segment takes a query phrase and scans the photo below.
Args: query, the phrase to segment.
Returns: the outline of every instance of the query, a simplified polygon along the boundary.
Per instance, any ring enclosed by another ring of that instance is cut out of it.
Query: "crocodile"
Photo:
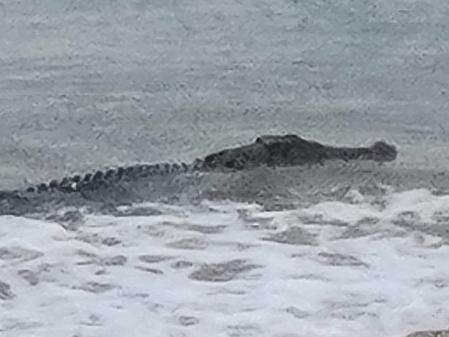
[[[56,180],[27,187],[23,190],[14,190],[0,191],[0,214],[10,214],[19,215],[40,210],[40,205],[46,202],[57,205],[70,204],[69,200],[79,200],[78,204],[82,204],[82,200],[92,200],[117,188],[116,194],[119,200],[121,194],[128,192],[124,186],[134,183],[133,186],[146,185],[139,182],[150,180],[155,180],[159,177],[173,177],[178,175],[213,172],[223,172],[247,170],[262,166],[272,167],[297,166],[318,164],[323,165],[325,161],[332,160],[369,160],[381,163],[395,160],[398,153],[396,147],[380,140],[369,147],[339,147],[324,145],[315,141],[308,140],[293,134],[287,135],[264,135],[259,137],[251,144],[225,149],[196,160],[189,164],[183,163],[141,164],[98,171],[81,175],[75,175]]]

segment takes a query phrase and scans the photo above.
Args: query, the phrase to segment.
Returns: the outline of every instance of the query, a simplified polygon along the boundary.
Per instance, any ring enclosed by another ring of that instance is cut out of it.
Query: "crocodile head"
[[[216,153],[211,154],[205,157],[201,164],[201,168],[206,170],[225,169],[241,170],[264,165],[273,166],[292,166],[319,163],[329,159],[366,159],[381,162],[392,161],[396,159],[398,152],[395,147],[382,141],[378,141],[370,147],[358,148],[340,147],[332,147],[321,144],[317,142],[304,139],[296,135],[290,134],[282,136],[272,135],[264,135],[259,137],[251,144],[234,148],[226,149]]]
[[[318,162],[324,155],[322,145],[312,141],[308,141],[295,135],[288,134],[283,136],[271,135],[264,135],[259,137],[251,144],[234,148],[226,149],[216,153],[211,154],[205,157],[201,169],[228,169],[239,170],[246,169],[263,165],[274,166],[281,166],[302,165],[306,163]]]
[[[202,164],[202,169],[210,170],[211,169],[222,169],[241,170],[260,165],[266,162],[267,152],[266,147],[262,144],[254,143],[252,144],[235,148],[223,150],[219,152],[211,154],[205,157]]]
[[[382,141],[375,142],[370,148],[372,152],[373,160],[380,162],[386,162],[393,161],[397,158],[398,152],[395,146],[386,143]]]

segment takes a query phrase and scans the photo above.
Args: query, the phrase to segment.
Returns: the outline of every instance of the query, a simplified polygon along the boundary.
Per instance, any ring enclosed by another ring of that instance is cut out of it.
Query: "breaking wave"
[[[317,202],[311,199],[306,205],[295,203],[288,208],[270,208],[248,201],[202,200],[195,204],[176,204],[149,202],[117,207],[117,213],[90,212],[84,208],[62,208],[33,219],[13,216],[0,216],[0,307],[0,333],[5,336],[122,336],[130,333],[134,336],[290,336],[373,336],[402,337],[413,331],[431,328],[446,328],[448,315],[449,273],[445,272],[449,250],[449,196],[426,189],[399,190],[388,187],[375,194],[354,185]]]

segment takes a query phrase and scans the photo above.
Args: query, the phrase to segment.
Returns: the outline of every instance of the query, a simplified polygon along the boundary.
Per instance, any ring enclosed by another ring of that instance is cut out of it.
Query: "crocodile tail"
[[[53,180],[48,183],[43,183],[33,186],[28,187],[25,191],[29,193],[42,193],[54,191],[68,192],[74,192],[85,189],[95,189],[102,185],[118,183],[122,181],[131,181],[142,178],[153,176],[164,176],[173,174],[177,174],[189,171],[190,166],[184,163],[176,164],[162,163],[164,164],[154,164],[150,165],[146,164],[142,164],[125,167],[118,167],[114,169],[108,169],[104,171],[98,170],[92,173],[87,173],[83,176],[79,175],[75,175],[70,177],[64,177],[61,181]]]

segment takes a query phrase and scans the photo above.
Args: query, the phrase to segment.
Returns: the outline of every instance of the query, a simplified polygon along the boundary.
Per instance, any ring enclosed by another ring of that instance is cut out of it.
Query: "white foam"
[[[448,324],[449,271],[447,267],[449,234],[443,230],[445,214],[449,214],[449,196],[436,196],[425,190],[414,190],[401,193],[390,193],[383,198],[383,207],[360,196],[353,203],[325,202],[306,209],[280,212],[264,212],[259,206],[233,203],[204,203],[198,207],[179,207],[153,204],[140,206],[160,209],[162,215],[115,217],[101,215],[85,216],[82,224],[71,231],[54,222],[7,216],[0,217],[0,281],[10,285],[10,289],[0,288],[0,336],[7,336],[252,336],[392,336],[403,336],[414,330],[445,328]],[[246,267],[229,280],[207,281],[199,273],[203,264],[219,263],[231,260],[246,260]],[[295,241],[294,236],[310,235],[310,242]],[[292,244],[285,243],[284,231]],[[160,258],[159,262],[150,263],[156,256]],[[266,239],[275,234],[275,241]]]

